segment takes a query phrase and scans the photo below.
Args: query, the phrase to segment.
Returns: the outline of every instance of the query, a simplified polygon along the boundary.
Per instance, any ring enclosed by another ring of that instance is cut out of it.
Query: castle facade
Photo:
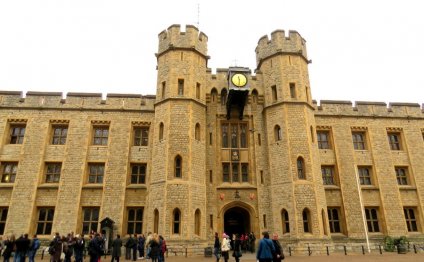
[[[282,242],[296,244],[364,243],[366,238],[377,241],[388,235],[419,239],[423,237],[424,221],[424,113],[419,104],[369,102],[321,101],[319,105],[312,99],[308,71],[308,58],[304,39],[296,32],[274,31],[271,35],[260,38],[256,50],[257,67],[254,75],[248,67],[219,68],[214,75],[208,67],[207,36],[191,25],[183,33],[177,24],[160,33],[157,57],[157,95],[108,94],[105,100],[98,93],[68,93],[64,100],[61,93],[27,92],[24,98],[21,92],[0,91],[0,154],[1,172],[0,195],[0,234],[37,234],[42,238],[49,238],[54,233],[105,231],[109,236],[151,232],[162,234],[170,245],[202,248],[211,244],[214,232],[231,234],[253,232],[259,239],[261,231],[277,232]]]

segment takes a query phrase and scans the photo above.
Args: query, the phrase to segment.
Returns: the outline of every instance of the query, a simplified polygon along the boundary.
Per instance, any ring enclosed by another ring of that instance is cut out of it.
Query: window
[[[200,89],[201,85],[202,84],[198,83],[196,85],[196,99],[200,99]]]
[[[258,102],[258,93],[256,89],[254,89],[251,94],[252,98],[252,102],[253,104],[257,104]]]
[[[263,214],[263,227],[266,228],[267,228],[267,225],[266,214]]]
[[[212,145],[212,141],[213,141],[212,137],[212,133],[210,131],[209,136],[209,145]]]
[[[14,183],[17,172],[18,164],[17,162],[3,162],[2,165],[2,177],[1,182],[4,183]]]
[[[372,185],[371,176],[371,168],[366,166],[361,166],[359,167],[358,168],[358,173],[361,186],[362,185]]]
[[[352,132],[352,136],[353,144],[355,150],[366,150],[365,136],[365,132]]]
[[[306,208],[305,208],[302,213],[303,229],[305,234],[306,233],[311,233],[310,218],[310,213],[308,209]]]
[[[214,87],[211,91],[211,99],[213,103],[216,102],[217,95],[217,91]]]
[[[156,208],[154,211],[154,228],[153,226],[154,232],[159,232],[159,212]]]
[[[58,183],[60,179],[62,164],[60,163],[46,163],[45,168],[45,183]]]
[[[302,157],[298,157],[297,162],[297,174],[299,179],[306,179],[305,170],[304,161]]]
[[[67,133],[68,131],[68,126],[56,126],[56,125],[52,127],[53,131],[52,144],[55,145],[62,145],[66,144]]]
[[[241,181],[239,179],[239,164],[237,163],[232,163],[232,182],[237,182]]]
[[[276,102],[277,100],[277,90],[275,85],[273,85],[272,87],[271,85],[272,100],[272,102]]]
[[[88,164],[88,172],[89,170],[88,179],[88,183],[97,184],[101,184],[103,183],[104,171],[104,163],[99,164],[95,164],[91,163],[92,164]]]
[[[289,233],[290,232],[289,215],[287,211],[288,210],[283,209],[281,213],[282,225],[282,230],[283,234]]]
[[[145,184],[146,180],[146,164],[132,164],[131,167],[131,184]]]
[[[162,83],[162,99],[164,99],[166,94],[166,83],[164,80]]]
[[[289,86],[290,90],[290,94],[291,98],[296,98],[296,90],[295,83],[290,83]]]
[[[164,124],[162,123],[160,123],[159,128],[159,140],[163,140],[164,130]]]
[[[405,218],[406,223],[408,232],[417,232],[418,230],[417,221],[415,213],[415,208],[404,208],[404,212]]]
[[[175,172],[174,176],[177,178],[181,178],[182,176],[182,158],[180,156],[176,156],[175,159],[175,163],[174,161],[175,167]]]
[[[329,136],[329,131],[317,131],[317,135],[318,147],[320,149],[330,149]]]
[[[407,175],[408,177],[408,172],[407,167],[395,167],[395,171],[398,185],[409,185],[408,180]]]
[[[180,234],[181,218],[181,213],[179,209],[177,207],[173,212],[173,216],[172,233],[175,234]]]
[[[135,127],[134,130],[134,146],[147,146],[148,144],[149,128],[147,127]]]
[[[52,226],[54,215],[54,208],[39,208],[38,213],[38,217],[36,233],[38,235],[50,235],[52,230]]]
[[[82,234],[88,234],[92,232],[97,232],[99,219],[99,208],[97,207],[87,207],[82,209],[83,216],[82,223]]]
[[[332,166],[322,166],[321,169],[322,173],[323,183],[325,185],[336,185],[335,180],[335,174],[334,167]]]
[[[196,123],[195,128],[195,140],[200,141],[200,124],[198,123]]]
[[[245,123],[223,123],[221,126],[222,144],[222,148],[229,148],[231,145],[231,148],[247,148],[248,146],[247,133],[247,124]]]
[[[274,128],[274,133],[275,141],[279,141],[282,140],[282,131],[279,125],[276,125]]]
[[[200,226],[201,220],[201,214],[199,209],[198,208],[195,212],[195,233],[194,231],[195,235],[196,235],[200,236],[200,232],[201,224]]]
[[[210,229],[213,229],[213,216],[211,213],[210,217],[209,221],[210,219]]]
[[[388,136],[390,148],[392,150],[402,150],[401,140],[400,135],[400,133],[388,133]]]
[[[260,180],[261,184],[264,184],[264,181],[263,170],[260,170]]]
[[[247,164],[243,164],[241,165],[242,169],[242,182],[248,182],[248,166]]]
[[[178,95],[182,96],[183,94],[184,96],[184,79],[178,79]]]
[[[24,137],[26,128],[26,125],[20,124],[12,124],[10,127],[10,144],[22,144],[23,142]]]
[[[229,182],[230,180],[230,173],[229,168],[230,164],[228,163],[224,163],[222,164],[223,172],[223,182]]]
[[[127,233],[128,234],[140,234],[142,233],[143,221],[143,208],[141,207],[137,208],[129,208],[128,211]]]
[[[0,235],[3,235],[4,233],[5,226],[7,218],[8,212],[8,208],[6,207],[0,207]]]
[[[377,208],[365,208],[365,212],[367,224],[368,232],[380,232],[378,218],[378,212]]]
[[[330,208],[330,206],[327,210],[330,230],[331,233],[341,233],[340,218],[340,209],[338,208]]]
[[[223,88],[221,92],[221,105],[225,106],[227,101],[227,92],[226,88]]]
[[[94,133],[93,140],[93,145],[100,145],[102,146],[107,145],[108,142],[109,128],[108,126],[94,126],[93,129]]]

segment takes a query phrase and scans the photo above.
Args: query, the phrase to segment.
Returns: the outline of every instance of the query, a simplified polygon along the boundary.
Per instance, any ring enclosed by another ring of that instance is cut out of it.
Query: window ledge
[[[129,189],[147,189],[147,188],[146,184],[129,184],[131,185],[127,185],[126,188]]]
[[[103,189],[103,184],[86,184],[82,186],[82,188],[87,189]]]
[[[379,188],[373,185],[361,185],[361,190],[379,190]]]
[[[14,183],[0,183],[0,188],[13,188],[14,187]]]
[[[59,183],[45,183],[41,184],[37,187],[40,188],[54,189],[58,189],[59,187]]]
[[[416,187],[411,185],[399,185],[399,190],[416,190]]]
[[[340,190],[340,187],[337,185],[324,185],[324,189],[327,190]]]

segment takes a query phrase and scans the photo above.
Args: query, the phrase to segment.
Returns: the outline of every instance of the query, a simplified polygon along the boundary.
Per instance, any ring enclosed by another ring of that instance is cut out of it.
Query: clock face
[[[240,73],[236,73],[231,77],[231,81],[234,86],[239,87],[244,87],[247,83],[247,79],[245,75]]]

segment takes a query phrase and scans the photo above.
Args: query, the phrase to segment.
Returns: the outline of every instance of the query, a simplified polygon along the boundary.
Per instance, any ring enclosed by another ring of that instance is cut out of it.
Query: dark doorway
[[[240,207],[233,207],[225,212],[224,217],[224,232],[230,236],[231,238],[232,234],[238,234],[240,234],[239,235],[247,233],[251,231],[250,224],[250,216],[249,212],[245,209]]]

